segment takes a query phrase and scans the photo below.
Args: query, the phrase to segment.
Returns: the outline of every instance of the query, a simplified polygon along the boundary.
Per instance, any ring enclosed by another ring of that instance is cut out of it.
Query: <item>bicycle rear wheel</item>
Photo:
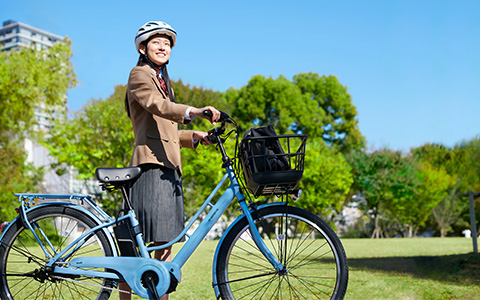
[[[104,300],[109,298],[111,292],[109,288],[117,284],[112,280],[97,279],[88,277],[63,275],[60,277],[48,272],[44,267],[48,259],[30,230],[25,228],[22,220],[18,219],[8,229],[0,243],[0,293],[1,299],[17,300],[30,299],[93,299]],[[80,210],[64,205],[57,205],[38,208],[27,213],[27,217],[48,253],[52,257],[63,249],[82,234],[97,225],[92,218]],[[112,247],[103,231],[97,231],[90,236],[83,245],[62,263],[68,263],[71,259],[82,256],[113,256]],[[48,237],[45,239],[40,230]]]
[[[346,291],[348,279],[348,269],[346,256],[342,244],[332,229],[319,217],[302,209],[285,205],[266,207],[253,214],[256,225],[265,243],[270,250],[286,268],[278,273],[260,251],[253,241],[249,229],[249,224],[245,218],[237,223],[230,231],[220,247],[216,268],[218,288],[222,299],[342,299]]]

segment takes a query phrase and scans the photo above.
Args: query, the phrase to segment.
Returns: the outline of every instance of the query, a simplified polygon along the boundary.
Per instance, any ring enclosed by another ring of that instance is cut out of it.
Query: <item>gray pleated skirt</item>
[[[131,201],[141,227],[145,242],[169,242],[179,235],[184,228],[184,212],[183,195],[181,178],[176,170],[153,164],[141,165],[142,169],[142,173],[132,186],[130,192]],[[181,241],[185,241],[183,237]]]

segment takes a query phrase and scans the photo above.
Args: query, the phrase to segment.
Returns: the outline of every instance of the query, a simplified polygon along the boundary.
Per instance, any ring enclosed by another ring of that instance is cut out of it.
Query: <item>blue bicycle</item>
[[[140,173],[140,168],[98,168],[95,175],[107,191],[122,190],[125,208],[115,219],[105,213],[88,195],[17,194],[21,203],[17,211],[19,216],[9,224],[0,238],[0,299],[108,299],[120,281],[126,281],[135,293],[143,298],[155,299],[172,292],[181,281],[181,268],[236,197],[242,213],[222,235],[215,252],[212,271],[215,296],[222,299],[343,299],[347,288],[348,276],[347,259],[341,242],[327,223],[311,212],[289,205],[288,194],[294,199],[301,194],[295,188],[303,173],[306,135],[286,135],[280,136],[250,131],[238,144],[238,134],[233,161],[226,153],[224,145],[231,132],[238,132],[238,126],[228,115],[223,113],[220,126],[210,131],[210,138],[216,142],[222,156],[224,176],[180,235],[168,244],[160,246],[146,245],[128,197],[128,188]],[[161,262],[151,258],[151,252],[174,244],[186,235],[186,241],[171,262]],[[256,196],[267,195],[278,195],[282,201],[257,206],[250,195]],[[188,235],[187,231],[203,212],[208,212],[192,235]],[[236,128],[225,134],[227,124],[233,124]],[[215,196],[226,182],[223,193],[214,200]]]

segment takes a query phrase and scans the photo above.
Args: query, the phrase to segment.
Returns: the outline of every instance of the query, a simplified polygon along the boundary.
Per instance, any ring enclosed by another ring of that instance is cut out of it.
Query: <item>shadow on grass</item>
[[[378,271],[409,275],[420,278],[456,283],[463,285],[480,285],[480,254],[469,253],[469,254],[438,256],[424,256],[402,257],[355,258],[348,259],[348,263],[351,270]]]

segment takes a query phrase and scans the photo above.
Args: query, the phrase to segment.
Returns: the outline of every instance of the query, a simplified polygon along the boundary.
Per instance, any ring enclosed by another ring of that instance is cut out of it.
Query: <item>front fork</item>
[[[249,208],[245,201],[240,201],[240,205],[249,224],[249,229],[253,239],[255,243],[260,250],[272,265],[277,272],[285,271],[284,266],[272,253],[268,247],[267,247],[262,239],[254,221],[252,215],[249,210]]]

